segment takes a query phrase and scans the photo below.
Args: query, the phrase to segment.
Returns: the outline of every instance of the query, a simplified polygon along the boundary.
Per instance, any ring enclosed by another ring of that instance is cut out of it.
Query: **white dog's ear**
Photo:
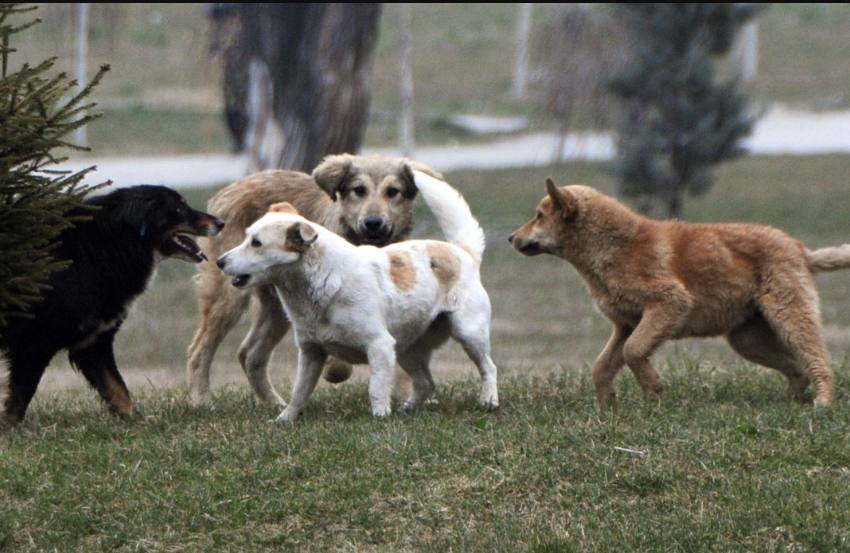
[[[546,190],[549,196],[551,197],[557,208],[561,210],[563,219],[570,220],[574,218],[578,210],[576,197],[572,193],[565,189],[558,189],[550,176],[546,180]]]
[[[298,222],[289,226],[286,232],[286,245],[288,249],[302,253],[307,252],[318,237],[318,232],[312,227],[306,223]]]
[[[312,177],[322,190],[323,190],[336,202],[337,195],[344,183],[346,178],[351,171],[353,166],[353,159],[351,155],[347,154],[340,155],[332,155],[325,157],[323,161],[313,170]]]
[[[288,202],[280,202],[272,205],[269,209],[269,213],[285,213],[297,215],[300,215],[296,208]]]

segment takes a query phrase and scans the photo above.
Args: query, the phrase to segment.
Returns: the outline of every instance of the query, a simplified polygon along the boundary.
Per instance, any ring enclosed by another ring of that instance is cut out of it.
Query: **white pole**
[[[412,62],[412,43],[411,26],[412,14],[411,3],[402,3],[399,7],[399,18],[400,58],[401,91],[400,143],[403,155],[409,157],[413,155],[414,143],[414,92]]]
[[[521,98],[525,93],[527,74],[527,62],[528,36],[530,32],[532,9],[532,3],[520,3],[520,15],[516,38],[517,42],[517,54],[516,58],[512,94],[514,98]]]
[[[751,22],[744,27],[741,57],[741,68],[743,80],[748,82],[756,79],[757,75],[757,64],[758,60],[757,43],[757,23]]]
[[[78,3],[77,48],[77,67],[76,71],[77,87],[78,94],[85,88],[88,50],[88,42],[87,38],[89,7],[89,3]],[[87,143],[86,125],[77,129],[75,135],[75,140],[77,145],[85,147]]]

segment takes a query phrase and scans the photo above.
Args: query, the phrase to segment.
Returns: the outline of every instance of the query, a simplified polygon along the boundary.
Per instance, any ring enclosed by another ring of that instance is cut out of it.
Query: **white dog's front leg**
[[[278,417],[278,421],[292,422],[299,416],[306,406],[309,397],[313,391],[321,374],[327,355],[323,350],[312,347],[299,347],[298,368],[290,402]]]
[[[372,410],[372,414],[379,417],[383,417],[391,414],[391,392],[392,392],[396,358],[395,353],[395,340],[389,336],[385,336],[371,343],[368,348],[367,355],[371,373],[369,387],[369,392]]]

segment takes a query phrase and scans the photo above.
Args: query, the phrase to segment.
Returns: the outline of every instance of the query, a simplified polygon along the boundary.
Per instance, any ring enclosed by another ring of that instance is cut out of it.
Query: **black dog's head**
[[[208,258],[192,236],[216,236],[224,226],[224,222],[213,216],[191,208],[180,194],[164,186],[145,185],[119,189],[103,196],[93,198],[86,203],[102,206],[101,213],[94,218],[106,217],[117,223],[128,226],[144,240],[151,240],[155,250],[165,257],[175,258],[194,263],[198,263]]]

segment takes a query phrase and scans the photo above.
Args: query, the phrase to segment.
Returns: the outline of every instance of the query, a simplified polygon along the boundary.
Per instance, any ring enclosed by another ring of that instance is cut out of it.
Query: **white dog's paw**
[[[277,418],[275,422],[291,423],[295,422],[298,417],[300,413],[293,409],[288,407],[283,410]]]
[[[388,404],[387,406],[373,406],[372,411],[373,416],[381,418],[388,417],[391,413],[391,408]]]
[[[492,396],[484,397],[479,398],[479,405],[486,408],[490,410],[499,410],[499,402],[497,394]]]

